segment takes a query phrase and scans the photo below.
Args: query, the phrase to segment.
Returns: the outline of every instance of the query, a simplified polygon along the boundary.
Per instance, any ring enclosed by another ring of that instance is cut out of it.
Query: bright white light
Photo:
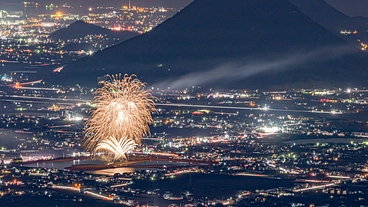
[[[333,110],[332,109],[331,114],[342,114],[344,113],[340,110]]]
[[[83,120],[83,117],[72,117],[74,118],[70,118],[70,120],[75,121],[79,121]]]
[[[266,127],[260,128],[266,133],[275,133],[279,131],[280,130],[279,127],[274,126],[272,127]]]
[[[261,109],[267,111],[269,108],[270,107],[266,105]]]

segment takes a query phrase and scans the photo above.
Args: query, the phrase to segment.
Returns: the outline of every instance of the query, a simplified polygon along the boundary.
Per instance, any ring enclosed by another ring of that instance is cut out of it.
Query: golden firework
[[[92,112],[84,130],[85,138],[85,145],[88,150],[94,152],[101,148],[101,144],[112,138],[117,139],[117,142],[112,142],[109,144],[122,144],[121,139],[126,139],[133,140],[136,145],[140,143],[141,139],[144,135],[149,133],[149,124],[153,123],[151,112],[155,111],[155,105],[151,91],[145,89],[145,83],[141,82],[135,75],[130,76],[118,74],[109,76],[109,81],[100,82],[103,86],[95,91],[93,101],[96,107]]]
[[[112,161],[124,159],[122,160],[127,160],[126,154],[130,151],[134,149],[137,144],[132,140],[128,138],[124,137],[117,139],[114,137],[108,137],[110,138],[103,141],[96,145],[95,152],[105,152],[113,156]]]

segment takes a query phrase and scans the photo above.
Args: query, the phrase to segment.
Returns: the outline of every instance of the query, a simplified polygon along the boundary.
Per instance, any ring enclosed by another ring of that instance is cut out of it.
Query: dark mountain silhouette
[[[345,40],[356,43],[358,38],[363,41],[368,41],[368,35],[367,31],[368,27],[368,18],[360,17],[350,17],[337,10],[323,0],[290,0],[293,4],[297,6],[300,10],[306,14],[315,21],[319,23],[319,24]],[[340,32],[342,30],[358,31],[358,35],[341,35]]]
[[[77,39],[86,37],[88,35],[101,35],[110,37],[114,38],[119,38],[123,41],[131,38],[137,35],[138,35],[138,33],[128,32],[121,32],[109,30],[96,25],[90,24],[83,21],[76,21],[68,26],[67,28],[64,28],[56,31],[50,34],[49,38],[57,40],[60,39],[64,40],[73,39]]]
[[[287,0],[272,1],[268,0],[196,0],[180,12],[149,32],[102,51],[67,66],[52,80],[67,81],[73,81],[80,84],[96,84],[98,76],[102,76],[107,73],[134,73],[149,84],[162,87],[187,87],[193,85],[210,86],[225,85],[229,88],[252,87],[283,87],[316,86],[336,83],[336,79],[347,78],[345,82],[356,81],[345,67],[352,67],[356,70],[364,70],[359,63],[360,58],[346,47],[347,43],[315,22],[294,5]]]

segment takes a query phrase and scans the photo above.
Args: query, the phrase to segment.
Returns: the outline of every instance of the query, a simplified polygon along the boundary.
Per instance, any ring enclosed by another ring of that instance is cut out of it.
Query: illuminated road
[[[30,87],[23,87],[20,89],[33,90],[37,90],[52,91],[57,91],[60,89],[50,88],[44,88]]]
[[[293,190],[293,192],[299,192],[311,190],[320,189],[325,189],[323,188],[334,186],[338,184],[336,183],[330,183],[328,184],[316,186],[313,186],[304,188],[298,189]]]
[[[26,85],[32,85],[37,83],[41,83],[43,81],[41,80],[35,80],[37,81],[25,82],[21,82],[23,83],[17,82],[14,84],[12,84],[9,86],[19,88]],[[32,89],[32,87],[29,87],[29,89]]]
[[[93,197],[104,200],[112,201],[114,199],[106,196],[105,196],[95,193],[94,193],[90,191],[84,191],[85,194],[90,196]],[[61,186],[53,185],[52,187],[53,189],[68,190],[80,193],[82,191],[80,190],[82,189],[73,187],[65,186]]]
[[[236,173],[235,175],[243,176],[258,177],[270,177],[270,178],[273,176],[262,174],[258,174],[244,173]]]
[[[180,104],[179,104],[178,104],[156,103],[157,106],[164,106],[179,107],[183,107],[204,108],[224,109],[241,110],[245,110],[264,111],[268,111],[289,112],[306,113],[325,114],[333,114],[330,112],[313,111],[299,110],[289,110],[283,109],[261,108],[242,107],[226,106],[216,106],[210,105]],[[7,95],[2,95],[4,96],[0,96],[2,98],[13,98],[29,100],[29,99],[36,100],[61,101],[68,102],[90,102],[93,100],[77,99],[58,98],[36,97],[27,96]],[[35,88],[36,91],[39,88]],[[29,87],[27,88],[31,88],[33,87]],[[20,101],[22,100],[17,100]],[[337,115],[339,114],[334,114]]]
[[[114,199],[114,198],[106,196],[91,192],[92,191],[83,190],[84,194],[89,196],[92,197],[103,200],[109,201],[113,201]],[[62,186],[54,185],[52,187],[53,189],[66,190],[72,191],[77,193],[81,193],[81,189],[73,187],[66,186]],[[125,202],[121,200],[120,199],[120,203],[125,205],[128,206],[132,206],[132,204],[128,202]]]
[[[352,179],[348,176],[338,176],[330,175],[326,175],[330,178],[343,179]]]
[[[54,73],[58,73],[61,72],[61,71],[65,66],[66,65],[59,67],[53,70]]]

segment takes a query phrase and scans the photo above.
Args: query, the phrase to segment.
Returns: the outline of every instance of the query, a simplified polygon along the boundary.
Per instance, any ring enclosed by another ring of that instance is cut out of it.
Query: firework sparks
[[[109,137],[109,139],[103,141],[98,144],[95,150],[95,152],[106,152],[113,155],[113,160],[117,160],[122,159],[126,160],[126,155],[129,151],[134,149],[137,144],[132,140],[125,137],[118,139],[114,137]]]
[[[92,113],[86,124],[85,132],[85,145],[88,150],[96,152],[97,149],[102,149],[101,146],[105,146],[112,136],[118,142],[110,142],[109,145],[116,144],[122,144],[126,142],[120,142],[127,139],[131,140],[136,144],[140,143],[142,136],[149,133],[149,124],[153,123],[151,112],[155,111],[155,105],[150,91],[145,89],[145,83],[143,83],[133,75],[131,76],[111,75],[113,76],[109,76],[110,81],[102,81],[103,87],[96,90],[94,94],[94,101],[96,108]],[[117,145],[114,149],[119,149]]]

